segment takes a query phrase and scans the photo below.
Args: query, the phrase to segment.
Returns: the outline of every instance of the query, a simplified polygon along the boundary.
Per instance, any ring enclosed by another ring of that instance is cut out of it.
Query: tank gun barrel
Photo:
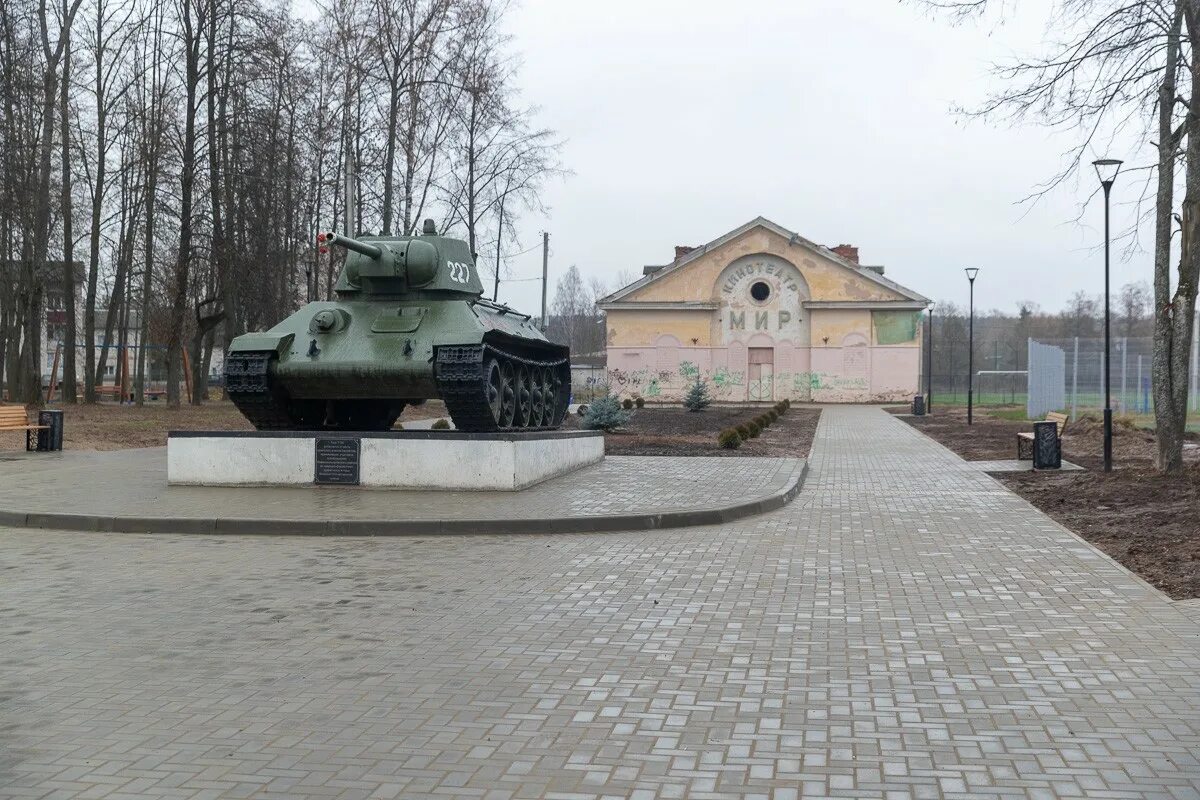
[[[380,247],[332,232],[320,234],[320,240],[324,243],[335,244],[363,255],[374,260],[379,260],[382,256],[383,252]]]

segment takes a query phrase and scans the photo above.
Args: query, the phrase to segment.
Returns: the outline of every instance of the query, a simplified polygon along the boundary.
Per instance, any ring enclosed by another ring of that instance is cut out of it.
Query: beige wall
[[[635,347],[653,345],[661,334],[675,335],[681,345],[708,347],[711,343],[711,336],[713,312],[705,310],[609,310],[607,314],[608,346],[613,347]]]

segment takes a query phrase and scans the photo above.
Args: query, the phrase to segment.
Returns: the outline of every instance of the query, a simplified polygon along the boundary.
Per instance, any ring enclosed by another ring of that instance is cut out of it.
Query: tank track
[[[504,432],[553,430],[559,428],[566,414],[571,390],[569,361],[567,357],[542,359],[518,355],[486,343],[481,345],[461,346],[442,346],[437,349],[435,363],[435,377],[439,395],[445,404],[457,430],[467,432]],[[487,398],[485,366],[493,357],[532,368],[550,368],[557,374],[558,386],[551,424],[532,426],[499,426],[494,419]]]
[[[240,351],[229,353],[225,365],[226,394],[242,414],[259,430],[289,430],[297,427],[288,411],[286,400],[273,391],[271,384],[270,364],[277,354],[273,351]]]

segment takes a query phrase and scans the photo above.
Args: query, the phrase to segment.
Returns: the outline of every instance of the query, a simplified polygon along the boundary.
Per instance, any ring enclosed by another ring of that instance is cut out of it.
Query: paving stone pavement
[[[634,533],[398,539],[76,534],[9,529],[0,539],[0,798],[366,798],[379,797],[565,798],[1200,798],[1200,626],[1165,598],[945,449],[877,409],[848,407],[824,411],[804,492],[777,512],[725,526]]]
[[[166,485],[166,448],[149,448],[106,452],[89,451],[22,454],[0,459],[0,511],[27,514],[64,513],[124,517],[168,517],[179,520],[246,518],[261,520],[443,520],[509,519],[528,520],[720,508],[768,497],[793,486],[805,467],[802,459],[708,457],[680,459],[610,455],[603,461],[519,492],[490,491],[468,492],[382,490],[358,487],[207,487]]]

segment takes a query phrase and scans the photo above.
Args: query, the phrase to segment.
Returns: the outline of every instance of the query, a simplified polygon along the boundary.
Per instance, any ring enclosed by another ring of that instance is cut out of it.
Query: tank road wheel
[[[501,362],[500,367],[503,384],[501,417],[497,422],[502,428],[513,427],[516,410],[516,380],[512,362],[506,359]]]
[[[545,369],[540,367],[534,367],[531,371],[531,405],[529,427],[540,427],[546,424]]]
[[[503,429],[512,426],[516,402],[513,368],[507,360],[494,358],[489,361],[487,369],[487,399],[492,418],[497,428]]]
[[[530,367],[525,364],[518,364],[515,370],[515,410],[513,422],[513,426],[517,428],[527,428],[538,424],[532,417],[532,380]]]
[[[539,425],[544,427],[553,425],[553,420],[555,404],[554,374],[552,368],[542,366],[539,370],[542,378],[542,403],[543,409]]]
[[[488,363],[486,373],[486,388],[488,405],[492,418],[496,425],[500,427],[503,414],[503,378],[500,363],[497,359],[491,359]]]
[[[560,402],[560,395],[563,389],[562,381],[556,370],[548,368],[547,388],[548,392],[547,413],[547,425],[554,426],[560,425],[565,414],[566,404]]]

